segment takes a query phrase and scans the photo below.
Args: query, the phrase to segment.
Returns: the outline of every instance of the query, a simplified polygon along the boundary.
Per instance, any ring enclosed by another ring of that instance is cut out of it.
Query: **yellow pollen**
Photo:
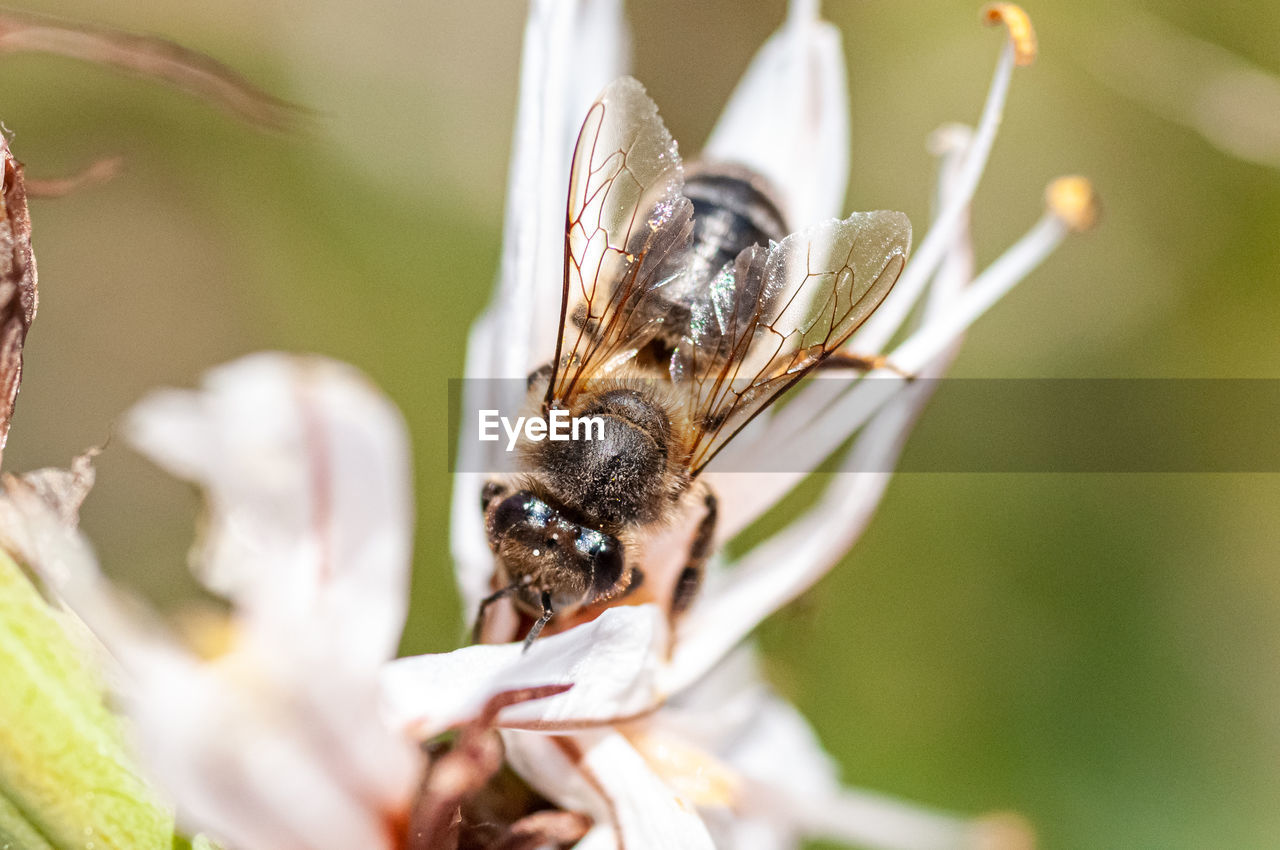
[[[973,847],[977,850],[1036,850],[1036,836],[1034,830],[1025,818],[1014,812],[998,812],[983,816],[975,822],[976,833]]]
[[[1082,233],[1095,225],[1099,215],[1099,203],[1091,182],[1086,178],[1079,176],[1065,176],[1057,179],[1050,183],[1046,190],[1046,203],[1051,212],[1064,222],[1073,231]]]
[[[177,629],[197,656],[206,661],[212,661],[229,653],[234,647],[238,637],[236,625],[229,614],[211,605],[197,604],[185,606],[174,618]]]
[[[703,750],[675,736],[650,731],[629,733],[628,738],[650,767],[670,788],[698,807],[732,806],[737,800],[741,779],[733,770]]]
[[[1012,3],[991,3],[983,7],[981,14],[984,20],[989,26],[1004,23],[1015,48],[1015,61],[1018,66],[1027,66],[1033,62],[1037,53],[1037,40],[1030,18],[1020,6]]]

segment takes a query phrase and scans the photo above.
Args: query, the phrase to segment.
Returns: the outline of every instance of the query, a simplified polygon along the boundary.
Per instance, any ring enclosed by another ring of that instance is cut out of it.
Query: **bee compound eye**
[[[531,522],[535,524],[545,524],[546,518],[550,511],[546,505],[530,493],[522,491],[507,497],[494,509],[491,520],[491,531],[494,536],[502,536],[517,524],[523,522]]]
[[[594,589],[597,593],[603,593],[613,589],[620,579],[624,568],[622,548],[616,538],[593,529],[582,529],[575,542],[578,550],[591,559]]]

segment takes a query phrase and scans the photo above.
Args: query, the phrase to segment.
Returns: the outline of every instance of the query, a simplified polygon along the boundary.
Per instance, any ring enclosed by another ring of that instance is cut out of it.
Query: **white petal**
[[[1017,55],[1016,46],[1011,39],[1004,44],[984,107],[978,130],[965,142],[963,161],[948,167],[947,192],[938,194],[941,201],[932,225],[888,297],[848,342],[848,350],[865,355],[879,354],[901,328],[933,278],[939,265],[955,248],[958,239],[968,241],[968,208],[989,157],[1002,116]],[[800,390],[789,407],[770,418],[768,429],[757,432],[761,444],[794,444],[796,432],[804,428],[807,455],[796,463],[800,470],[810,470],[837,449],[877,409],[899,390],[901,382],[892,373],[884,372],[891,384],[857,383],[836,405],[823,396],[823,388],[814,385]],[[777,475],[764,483],[772,489],[772,500],[759,499],[748,507],[772,504],[796,482]],[[896,351],[889,357],[896,367],[905,371],[918,371],[927,358],[912,366],[899,363]],[[938,351],[956,341],[949,336]],[[816,412],[829,405],[820,417]]]
[[[146,399],[131,411],[128,426],[131,441],[163,466],[203,487],[209,507],[201,573],[212,587],[231,597],[236,640],[233,665],[270,684],[267,688],[228,676],[223,686],[254,708],[271,728],[296,728],[323,733],[305,745],[385,805],[398,805],[413,782],[417,758],[409,743],[375,722],[377,670],[395,651],[406,610],[412,516],[407,439],[398,411],[354,370],[326,360],[262,353],[209,372],[202,390],[160,392]],[[110,648],[123,655],[138,688],[147,688],[156,674],[146,656],[135,657],[134,642],[114,641]],[[144,727],[141,733],[156,737],[153,750],[178,753],[195,739],[167,740],[179,727]],[[194,723],[199,706],[188,705]]]
[[[706,145],[703,154],[708,159],[744,164],[766,176],[780,194],[791,229],[796,230],[825,219],[841,216],[848,179],[849,111],[844,60],[838,30],[817,18],[817,2],[795,2],[785,25],[765,43],[744,75]]]
[[[200,391],[159,391],[136,406],[128,416],[128,437],[138,449],[175,474],[198,483],[205,492],[210,513],[200,569],[209,587],[230,597],[249,638],[290,653],[329,657],[329,664],[373,671],[394,652],[406,611],[412,518],[409,460],[405,428],[397,410],[352,368],[321,359],[260,353],[209,372]]]
[[[106,649],[115,652],[117,645],[146,656],[157,646],[157,638],[151,626],[130,615],[122,598],[102,575],[95,557],[85,537],[67,522],[62,512],[47,502],[36,489],[22,479],[7,479],[0,494],[0,544],[13,553],[38,576],[41,582],[84,628],[83,635],[88,652],[102,657],[104,668],[112,665]],[[107,668],[104,673],[110,678],[120,671]]]
[[[162,794],[175,804],[180,824],[192,831],[203,829],[244,850],[271,850],[283,846],[322,850],[386,846],[385,819],[405,810],[416,772],[416,754],[408,743],[394,739],[377,725],[371,689],[355,687],[339,666],[330,668],[303,683],[299,672],[266,670],[244,645],[215,664],[204,664],[179,647],[137,606],[128,605],[103,579],[84,539],[31,491],[12,484],[0,500],[0,531],[7,541],[21,540],[24,558],[106,646],[105,670],[118,704],[129,719],[132,736],[143,765]],[[313,802],[319,813],[298,804],[300,798]]]
[[[464,409],[497,408],[498,404],[480,404],[475,396],[495,389],[486,379],[522,379],[552,356],[562,287],[565,201],[574,142],[588,108],[604,85],[626,72],[629,50],[621,0],[532,0],[525,32],[519,99],[513,142],[500,272],[494,302],[473,328],[468,347]],[[482,478],[477,474],[465,473],[455,476],[451,537],[456,571],[466,618],[473,617],[481,598],[487,594],[492,565],[477,504]],[[500,466],[472,456],[457,459],[460,469],[496,469]],[[479,451],[485,444],[462,440],[464,451]]]
[[[703,813],[703,819],[712,836],[716,847],[737,850],[801,850],[801,838],[795,828],[770,818],[765,814],[750,812],[740,813],[727,810],[710,810]]]
[[[905,391],[915,395],[910,401],[894,400],[902,411],[894,415],[883,409],[859,437],[846,468],[854,471],[836,478],[821,504],[792,527],[802,529],[793,536],[791,530],[764,544],[781,556],[793,540],[803,541],[805,532],[835,543],[825,547],[826,554],[815,561],[798,556],[803,567],[795,568],[796,560],[784,560],[771,593],[787,598],[817,579],[831,564],[861,534],[888,483],[888,474],[857,470],[890,468],[909,432],[912,422],[928,398],[927,381],[911,389],[895,378],[870,384],[866,388],[867,410],[875,410],[871,392],[878,392],[882,403]],[[956,304],[972,274],[973,252],[969,229],[968,206],[963,206],[957,214],[951,242],[931,283],[921,323],[927,325],[957,313]],[[943,158],[939,175],[938,197],[940,210],[946,210],[970,192],[964,168],[971,160],[972,137],[966,129],[954,128],[935,138]],[[737,507],[744,512],[732,518],[740,528],[793,486],[802,474],[753,475],[750,488],[742,488],[743,481],[734,482],[734,489],[754,489],[760,492],[753,498],[739,498]],[[780,420],[770,420],[765,424],[784,433],[774,433],[772,439],[816,443],[815,434],[828,430],[858,426],[859,422],[839,421],[826,414],[816,422],[811,418],[793,428]],[[958,334],[952,333],[930,351],[933,359],[919,372],[926,377],[943,375],[959,344]],[[742,589],[743,574],[713,575],[709,583],[722,581]],[[758,587],[761,605],[768,605],[764,581]],[[802,413],[812,401],[803,398],[796,402]],[[753,552],[744,562],[761,563]],[[840,532],[822,531],[823,523]],[[865,388],[855,387],[850,396]],[[813,461],[821,459],[816,449]],[[925,339],[927,331],[916,334]]]
[[[553,355],[563,272],[565,203],[570,162],[578,130],[594,98],[608,82],[624,73],[627,60],[627,39],[619,0],[533,0],[526,29],[498,290],[491,311],[495,325],[495,339],[501,341],[489,378],[522,378]]]
[[[701,476],[717,496],[720,517],[716,529],[717,548],[750,525],[802,481],[809,473],[801,472],[743,472],[721,473],[709,470]],[[741,462],[736,468],[749,468],[748,460]],[[725,460],[722,464],[729,468],[733,461]],[[746,437],[745,433],[734,439]]]
[[[352,847],[393,848],[387,819],[398,812],[378,796],[376,788],[360,785],[358,778],[340,768],[340,754],[315,743],[327,734],[311,725],[317,721],[305,711],[281,716],[263,712],[263,701],[250,689],[230,687],[226,671],[171,655],[162,661],[159,657],[122,703],[133,722],[137,744],[150,774],[178,806],[179,821],[185,830],[206,832],[241,850],[273,850],[282,846],[314,850],[347,850]],[[400,806],[411,785],[402,788]]]
[[[692,807],[677,797],[653,774],[640,756],[622,736],[616,733],[608,735],[586,750],[583,767],[595,776],[617,819],[617,830],[624,846],[639,848],[670,848],[674,850],[713,850],[710,836]]]
[[[497,725],[508,728],[563,729],[629,716],[653,708],[661,699],[655,685],[658,663],[666,639],[665,620],[656,605],[611,607],[594,620],[559,634],[536,639],[526,653],[520,643],[470,646],[448,653],[400,659],[385,667],[382,679],[383,703],[390,723],[423,740],[475,717],[493,696],[509,690],[546,685],[573,684],[564,694],[514,705],[499,713]]]
[[[797,846],[800,836],[825,838],[885,850],[944,850],[971,846],[982,825],[882,795],[840,787],[836,766],[803,716],[791,705],[774,694],[762,679],[752,649],[744,646],[727,657],[704,678],[672,700],[651,722],[668,729],[681,729],[690,740],[711,747],[718,758],[742,778],[742,799],[733,819],[709,816],[708,824],[724,846],[767,848]]]
[[[653,772],[626,739],[615,731],[553,738],[522,733],[504,733],[508,756],[513,767],[537,790],[562,808],[585,812],[593,818],[596,825],[576,848],[615,848],[621,845],[636,850],[713,850],[710,835],[691,804],[674,794]]]
[[[470,622],[476,615],[480,602],[490,592],[489,583],[494,570],[493,555],[488,546],[479,499],[484,481],[483,473],[458,471],[453,476],[450,541],[456,580],[461,598],[464,622]],[[489,379],[493,372],[496,347],[493,316],[486,314],[473,325],[468,339],[462,410],[498,409],[493,399],[498,382]],[[497,468],[481,454],[490,443],[464,439],[459,441],[460,455],[456,460],[458,470],[475,470]]]
[[[726,657],[703,678],[673,699],[653,720],[665,728],[681,731],[687,739],[704,746],[719,759],[756,783],[785,786],[802,795],[833,793],[838,787],[836,768],[804,718],[765,683],[753,646],[742,646]]]

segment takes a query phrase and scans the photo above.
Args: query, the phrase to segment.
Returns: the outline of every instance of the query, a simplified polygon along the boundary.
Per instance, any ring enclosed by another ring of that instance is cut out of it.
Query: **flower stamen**
[[[906,319],[953,240],[955,232],[961,225],[989,158],[1001,120],[1019,48],[1011,36],[1001,52],[979,123],[956,181],[956,189],[939,211],[933,225],[920,244],[890,295],[852,339],[850,344],[858,351],[881,351]]]
[[[703,749],[677,737],[652,731],[632,731],[624,734],[654,772],[678,794],[700,807],[732,806],[739,798],[743,781],[738,773]]]
[[[1037,55],[1038,47],[1035,32],[1029,17],[1021,7],[1012,3],[990,3],[983,8],[981,13],[984,21],[989,25],[1003,24],[1007,27],[1010,39],[1014,47],[1017,65],[1022,66],[1030,65]]]
[[[1073,232],[1081,232],[1089,230],[1096,224],[1099,213],[1098,201],[1091,183],[1088,179],[1080,176],[1066,176],[1057,179],[1050,183],[1046,190],[1046,202],[1049,210],[1063,220]]]

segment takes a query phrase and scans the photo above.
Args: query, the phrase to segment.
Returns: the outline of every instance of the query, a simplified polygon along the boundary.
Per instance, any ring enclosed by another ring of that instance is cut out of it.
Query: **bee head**
[[[618,587],[624,572],[623,548],[616,537],[573,521],[546,501],[526,489],[506,495],[494,494],[485,507],[486,529],[490,545],[497,554],[509,581],[515,584],[514,598],[523,609],[536,615],[541,612],[541,592],[550,592],[554,610],[571,609],[611,595]]]

